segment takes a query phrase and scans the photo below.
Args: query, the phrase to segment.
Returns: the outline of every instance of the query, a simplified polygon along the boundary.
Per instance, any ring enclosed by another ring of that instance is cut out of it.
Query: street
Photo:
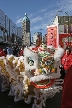
[[[27,105],[27,104],[24,103],[24,101],[20,101],[16,103],[15,103],[13,99],[15,99],[13,97],[9,96],[8,97],[8,92],[3,92],[5,93],[0,92],[0,108],[31,108],[32,104]],[[62,92],[58,93],[52,98],[47,100],[46,103],[46,107],[44,108],[60,108],[61,98],[61,93]]]
[[[24,101],[19,101],[19,102],[17,102],[16,103],[14,102],[14,97],[11,96],[8,96],[9,91],[3,92],[3,94],[0,89],[0,108],[31,108],[32,104],[32,103],[28,105],[28,104],[25,104]],[[47,101],[46,101],[46,107],[45,108],[60,108],[60,104],[61,104],[61,94],[62,94],[62,92],[56,94],[53,98],[47,99]],[[0,84],[2,81],[0,77]],[[44,108],[44,107],[43,108]]]

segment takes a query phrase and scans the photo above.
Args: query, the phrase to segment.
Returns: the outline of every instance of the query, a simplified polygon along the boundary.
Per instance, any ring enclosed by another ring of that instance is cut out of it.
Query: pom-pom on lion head
[[[64,53],[64,49],[63,48],[59,46],[58,49],[57,48],[54,55],[54,59],[55,61],[59,61],[63,55]]]

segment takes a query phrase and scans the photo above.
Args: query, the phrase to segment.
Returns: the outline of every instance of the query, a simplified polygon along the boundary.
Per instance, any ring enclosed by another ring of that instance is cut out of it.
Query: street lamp
[[[58,13],[63,11],[57,11],[57,15],[58,17]]]

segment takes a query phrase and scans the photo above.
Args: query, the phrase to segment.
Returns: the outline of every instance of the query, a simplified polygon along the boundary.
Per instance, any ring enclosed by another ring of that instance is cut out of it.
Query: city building
[[[47,44],[47,35],[46,33],[43,37],[43,43],[46,44]]]
[[[17,27],[17,36],[21,38],[22,38],[22,28],[21,27]]]
[[[17,28],[16,24],[3,12],[0,8],[0,42],[7,43],[17,43],[15,42],[20,41],[21,44],[22,42],[22,28],[20,27]]]
[[[30,21],[26,13],[25,14],[25,15],[23,19],[22,26],[22,45],[26,46],[30,46],[31,42],[31,38],[30,27]]]
[[[36,44],[40,45],[42,41],[42,33],[40,32],[35,32],[33,37],[32,38],[32,42],[34,45],[38,45]]]
[[[0,41],[5,41],[5,31],[6,33],[5,24],[5,14],[0,8]]]
[[[9,32],[8,41],[14,43],[16,42],[17,31],[17,27],[15,23],[13,23],[13,22],[10,18],[9,23]]]
[[[22,45],[22,28],[21,27],[17,27],[17,38],[16,38],[18,45]]]
[[[6,14],[5,17],[5,25],[6,31],[7,31],[5,35],[6,37],[6,42],[8,42],[9,30],[9,18]]]
[[[72,43],[72,16],[58,16],[57,14],[51,25],[46,28],[48,28],[48,33],[47,33],[47,40],[49,44],[49,42],[52,42],[50,44],[54,45],[52,43],[54,42],[55,38],[57,38],[56,42],[58,42],[59,45],[61,45],[62,47],[66,48],[66,46]],[[51,38],[52,36],[51,36],[52,34],[56,36],[53,36],[53,38]],[[50,37],[49,37],[49,34],[50,34]],[[54,32],[52,33],[52,32]],[[54,38],[54,37],[56,37]],[[54,27],[55,27],[55,28]],[[57,29],[57,30],[56,30]],[[56,33],[56,34],[55,34]],[[52,40],[52,41],[51,41]]]

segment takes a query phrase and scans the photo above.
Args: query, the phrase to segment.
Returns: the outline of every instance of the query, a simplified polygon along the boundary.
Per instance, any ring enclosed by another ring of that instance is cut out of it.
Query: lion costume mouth
[[[42,80],[37,82],[30,82],[30,84],[34,86],[36,88],[45,89],[51,87],[54,83],[55,79],[49,79],[51,80],[47,79],[46,80]]]
[[[40,75],[32,77],[30,79],[30,84],[34,86],[36,88],[45,89],[50,87],[54,84],[55,78],[53,77],[43,75]]]

